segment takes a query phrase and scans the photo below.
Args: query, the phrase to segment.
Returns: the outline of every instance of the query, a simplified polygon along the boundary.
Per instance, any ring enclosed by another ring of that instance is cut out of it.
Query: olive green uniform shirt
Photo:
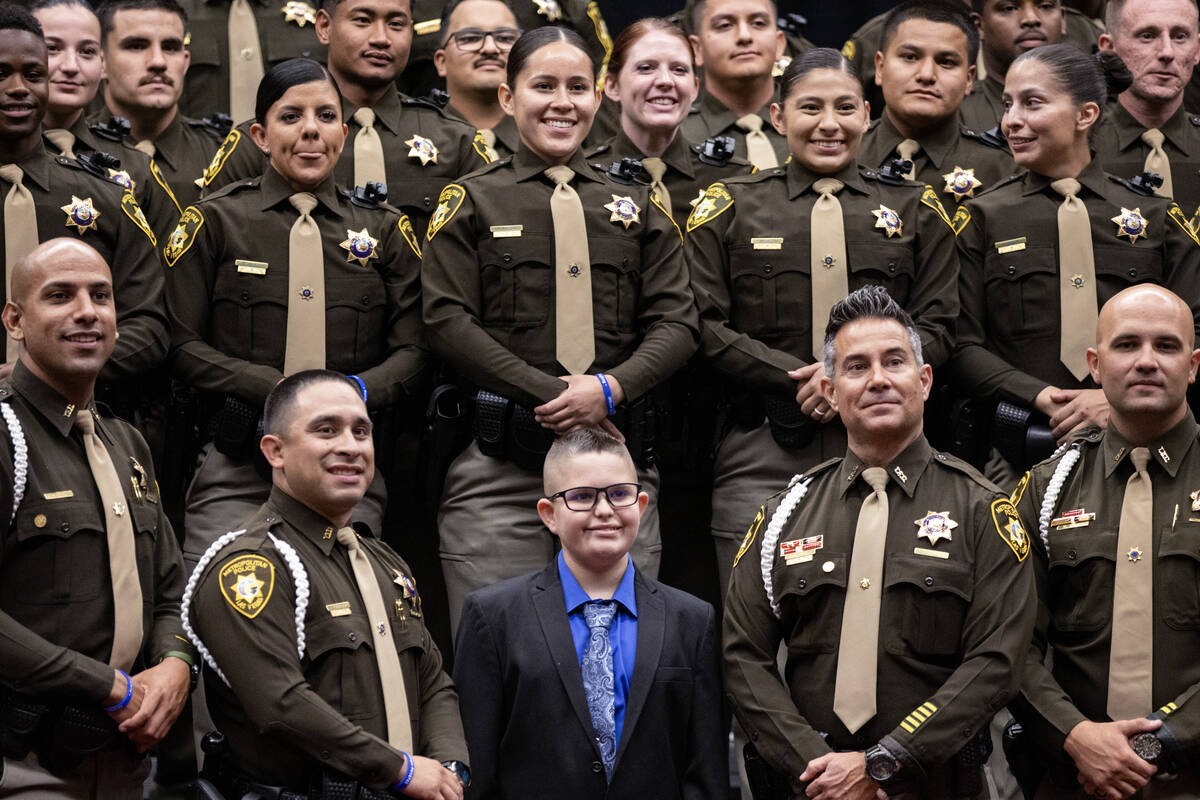
[[[171,123],[153,142],[156,151],[153,161],[161,177],[165,179],[181,209],[199,199],[201,187],[196,183],[210,163],[223,138],[207,120],[189,118],[177,113]],[[106,111],[102,117],[109,120],[112,116]]]
[[[986,78],[975,81],[971,93],[966,96],[960,108],[960,113],[963,122],[969,129],[982,132],[998,127],[1005,110],[1003,102],[1003,77],[995,78],[989,74]]]
[[[1174,198],[1188,217],[1193,219],[1200,208],[1200,115],[1188,113],[1182,105],[1160,128],[1164,135],[1163,148],[1170,160]],[[1139,138],[1146,128],[1118,103],[1112,103],[1106,110],[1106,114],[1092,136],[1092,149],[1106,170],[1122,178],[1133,178],[1143,173],[1146,158],[1152,148]]]
[[[1060,361],[1060,285],[1057,210],[1063,198],[1050,188],[1050,178],[1022,170],[1018,175],[962,205],[955,219],[959,232],[961,314],[954,367],[967,390],[976,396],[1003,399],[1030,407],[1038,393],[1050,385],[1065,388],[1092,387],[1092,381],[1078,382]],[[1137,283],[1155,283],[1169,288],[1190,304],[1194,316],[1200,315],[1200,244],[1179,207],[1167,199],[1136,193],[1093,161],[1077,176],[1091,222],[1098,308],[1119,291]],[[1144,222],[1145,234],[1135,238],[1121,233],[1115,218],[1127,211],[1137,211]]]
[[[567,386],[559,377],[567,372],[555,359],[555,281],[567,276],[556,275],[553,219],[549,208],[554,183],[542,173],[549,167],[524,147],[515,154],[446,187],[424,246],[422,277],[424,319],[432,349],[472,384],[532,407],[556,398]],[[678,229],[665,209],[651,201],[648,186],[618,184],[590,166],[578,150],[567,165],[577,173],[571,184],[583,205],[591,266],[595,359],[589,369],[616,377],[630,403],[670,376],[695,352],[698,339],[696,315]],[[637,207],[636,220],[624,221],[616,211],[616,198],[628,198]]]
[[[992,143],[980,133],[964,127],[955,115],[938,129],[918,140],[921,147],[914,159],[915,180],[933,187],[943,205],[952,211],[957,205],[1016,172],[1017,168],[1002,140]],[[863,139],[859,162],[871,167],[879,168],[900,157],[895,148],[905,139],[886,114],[873,122]]]
[[[489,149],[474,127],[452,118],[431,103],[402,96],[392,87],[374,108],[377,116],[375,127],[382,143],[388,187],[388,201],[410,217],[419,237],[423,235],[442,187],[456,178],[490,163]],[[231,183],[259,176],[268,166],[267,158],[249,136],[249,123],[244,123],[230,132],[204,173],[205,195]],[[356,107],[342,100],[343,119],[350,129],[333,177],[342,186],[354,186],[354,140],[362,126],[351,117]],[[432,144],[432,151],[423,149],[422,141]]]
[[[1063,458],[1061,454],[1034,467],[1013,494],[1022,518],[1029,521],[1038,598],[1036,631],[1026,664],[1018,712],[1037,743],[1060,749],[1073,726],[1085,720],[1108,722],[1107,697],[1116,561],[1129,556],[1116,550],[1126,481],[1134,471],[1129,455],[1134,445],[1111,425],[1103,432],[1093,428],[1073,444],[1081,456],[1066,478],[1052,507],[1044,508],[1050,481]],[[1189,412],[1181,422],[1148,445],[1151,455],[1148,471],[1153,489],[1152,533],[1144,557],[1153,564],[1153,706],[1167,722],[1159,736],[1178,765],[1194,770],[1194,763],[1177,756],[1193,751],[1200,738],[1200,661],[1195,657],[1200,644],[1200,503],[1197,499],[1200,482],[1200,429]],[[1046,665],[1046,654],[1053,651],[1052,665]]]
[[[166,356],[169,334],[163,291],[164,280],[162,264],[155,248],[155,238],[135,198],[113,180],[89,172],[75,160],[50,155],[40,145],[18,165],[24,172],[23,184],[29,189],[35,202],[39,241],[60,237],[76,238],[96,249],[111,269],[116,300],[118,340],[100,375],[101,381],[137,378],[160,364]],[[0,192],[6,195],[12,184],[0,178]]]
[[[243,525],[247,531],[219,550],[198,577],[189,611],[194,630],[228,680],[228,685],[209,668],[205,670],[207,702],[215,724],[228,738],[233,765],[258,781],[308,791],[308,778],[322,768],[336,770],[376,789],[396,784],[406,763],[403,755],[387,743],[387,723],[373,637],[346,549],[337,543],[335,525],[276,486],[266,504]],[[381,590],[404,677],[415,755],[467,763],[467,750],[453,683],[442,667],[442,656],[425,626],[420,596],[407,563],[360,524],[360,541]],[[307,574],[307,603],[303,617],[303,655],[297,656],[297,584],[277,541],[291,546]],[[247,575],[259,585],[252,593],[238,587]]]
[[[14,520],[6,527],[0,549],[0,683],[13,690],[56,702],[100,704],[112,690],[114,671],[107,663],[112,651],[113,600],[104,508],[90,468],[81,434],[74,430],[76,414],[93,411],[75,408],[19,361],[8,380],[0,382],[0,402],[8,403],[20,421],[27,448],[27,482]],[[184,637],[178,609],[186,578],[176,537],[164,513],[148,447],[136,429],[119,419],[100,417],[95,426],[117,472],[131,519],[142,599],[143,642],[131,673],[153,666],[169,653],[191,659],[193,649]],[[14,477],[13,439],[7,423],[0,424],[0,506],[7,517],[13,509]]]
[[[884,586],[880,613],[876,716],[851,735],[832,709],[845,595],[858,580],[849,572],[856,524],[863,501],[872,491],[860,475],[866,465],[852,452],[808,470],[808,489],[774,541],[764,539],[785,492],[768,499],[751,523],[734,564],[724,612],[723,637],[726,692],[747,735],[771,766],[796,780],[809,761],[832,750],[865,750],[881,741],[917,779],[961,750],[1017,689],[1034,622],[1032,574],[1024,561],[1029,545],[1019,521],[996,506],[1008,503],[999,490],[958,458],[933,451],[921,436],[885,467],[889,509],[883,572]],[[944,514],[955,524],[949,536],[932,541],[920,537],[924,518]],[[775,663],[781,641],[788,652],[782,678]],[[769,566],[775,613],[764,584],[764,560]]]
[[[180,0],[188,16],[188,47],[191,57],[183,92],[179,102],[179,111],[189,117],[201,118],[216,112],[230,113],[229,69],[240,61],[229,56],[228,21],[231,0]],[[325,63],[327,48],[319,42],[315,33],[314,19],[319,3],[303,0],[293,3],[280,0],[249,0],[258,29],[264,74],[283,61],[297,57],[307,57]]]
[[[492,129],[497,141],[491,148],[493,160],[513,155],[520,148],[520,134],[513,117],[506,115]],[[451,102],[442,108],[447,115],[474,127]]]
[[[296,192],[271,168],[260,178],[239,182],[187,208],[166,249],[168,302],[173,319],[172,372],[199,389],[232,394],[259,406],[283,374],[288,311],[289,233],[299,214],[287,199]],[[410,222],[392,208],[352,202],[329,178],[313,192],[320,203],[311,215],[321,231],[325,285],[315,288],[326,315],[326,364],[329,369],[359,376],[366,385],[371,409],[387,406],[411,391],[427,363],[420,322],[419,252]],[[374,243],[364,263],[351,255],[348,244],[351,234],[365,230]]]
[[[713,136],[729,136],[735,140],[735,156],[748,161],[748,155],[745,138],[747,133],[736,125],[738,116],[710,94],[702,88],[698,99],[693,105],[680,127],[679,131],[688,142],[701,142]],[[757,112],[764,120],[762,129],[772,144],[779,163],[783,165],[790,156],[786,138],[778,133],[770,122],[769,103]]]

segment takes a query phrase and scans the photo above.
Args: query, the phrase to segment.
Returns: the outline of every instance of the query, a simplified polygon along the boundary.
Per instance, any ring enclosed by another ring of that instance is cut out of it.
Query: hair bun
[[[1133,84],[1134,77],[1118,54],[1111,51],[1098,51],[1095,56],[1104,78],[1109,99],[1114,99]]]

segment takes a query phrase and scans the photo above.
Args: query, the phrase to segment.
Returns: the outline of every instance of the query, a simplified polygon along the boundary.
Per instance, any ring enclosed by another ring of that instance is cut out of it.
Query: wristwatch
[[[470,771],[467,765],[461,761],[453,760],[441,762],[444,767],[453,773],[458,778],[464,789],[469,788],[471,782]]]
[[[899,769],[899,764],[896,758],[881,745],[876,745],[865,751],[865,759],[866,773],[870,778],[878,783],[886,790],[885,784],[895,776]]]

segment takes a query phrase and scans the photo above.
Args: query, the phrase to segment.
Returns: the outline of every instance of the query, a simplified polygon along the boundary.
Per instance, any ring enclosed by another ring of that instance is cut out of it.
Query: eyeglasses
[[[521,29],[511,28],[500,28],[492,30],[484,30],[476,28],[464,28],[449,35],[462,52],[469,53],[480,51],[485,39],[490,35],[499,50],[505,52],[510,51],[522,34]]]
[[[606,487],[578,487],[565,490],[551,495],[550,500],[562,498],[567,508],[573,511],[590,512],[595,506],[600,495],[604,495],[609,505],[614,508],[620,508],[632,506],[637,502],[641,488],[640,483],[617,483]]]

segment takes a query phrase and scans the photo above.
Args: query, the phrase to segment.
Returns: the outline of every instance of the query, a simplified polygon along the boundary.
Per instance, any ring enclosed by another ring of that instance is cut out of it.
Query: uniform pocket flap
[[[1040,273],[1058,273],[1057,260],[1053,246],[1041,245],[1001,254],[993,251],[988,253],[985,259],[985,280],[995,280],[1018,281],[1026,278],[1030,275]]]
[[[106,528],[101,509],[89,498],[76,497],[62,500],[32,500],[28,498],[21,505],[15,521],[16,540],[20,542],[42,536],[66,538],[79,529],[104,532]]]
[[[929,593],[942,592],[950,592],[967,601],[972,600],[973,590],[973,576],[971,568],[967,564],[946,560],[940,560],[912,555],[900,554],[888,557],[885,567],[885,586],[889,587],[901,583],[911,584]]]
[[[846,587],[848,556],[833,554],[825,554],[817,552],[811,561],[789,565],[781,561],[777,563],[774,577],[778,596],[789,594],[804,596],[811,594],[821,587]]]
[[[1103,559],[1115,562],[1117,530],[1088,530],[1054,532],[1052,528],[1049,534],[1050,555],[1049,567],[1075,567],[1091,559]]]
[[[371,645],[371,634],[368,621],[356,610],[345,616],[332,616],[332,612],[324,608],[309,607],[313,614],[308,620],[306,628],[307,657],[314,661],[323,655],[339,649],[353,650],[359,647]]]

